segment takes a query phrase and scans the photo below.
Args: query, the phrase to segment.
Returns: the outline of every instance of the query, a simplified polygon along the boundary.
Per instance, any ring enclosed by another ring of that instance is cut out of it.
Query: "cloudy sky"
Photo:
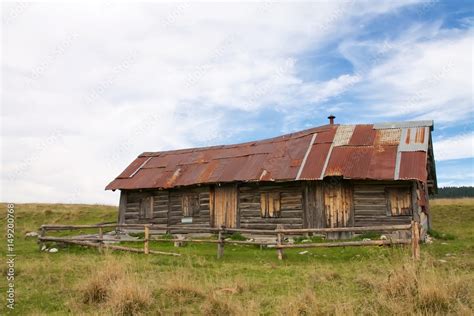
[[[367,123],[403,120],[433,119],[435,123],[434,140],[439,185],[474,185],[473,57],[474,11],[470,1],[413,1],[298,2],[291,4],[274,1],[233,3],[134,3],[120,2],[22,3],[2,2],[1,53],[1,201],[25,202],[118,203],[118,192],[104,191],[104,187],[141,152],[230,143],[264,138],[327,123],[327,114],[336,114],[336,123]]]

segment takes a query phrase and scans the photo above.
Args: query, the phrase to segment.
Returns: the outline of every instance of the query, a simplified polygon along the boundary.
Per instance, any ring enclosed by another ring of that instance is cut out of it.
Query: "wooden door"
[[[341,181],[329,182],[324,182],[324,207],[325,211],[326,227],[330,228],[337,227],[344,227],[353,226],[353,213],[352,190],[350,184]],[[348,238],[353,234],[347,233],[335,233],[333,234],[328,234],[328,237],[337,238]]]
[[[237,222],[237,217],[238,195],[237,186],[233,185],[226,186],[216,186],[211,194],[212,201],[211,204],[211,210],[213,222],[213,227],[219,227],[222,225],[229,228],[233,228],[238,227]]]
[[[304,185],[304,197],[305,201],[304,206],[304,227],[309,228],[326,228],[326,222],[324,208],[324,192],[322,182],[310,181]]]

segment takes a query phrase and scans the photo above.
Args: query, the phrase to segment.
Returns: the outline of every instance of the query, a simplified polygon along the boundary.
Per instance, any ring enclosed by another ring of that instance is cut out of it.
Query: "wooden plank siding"
[[[323,182],[324,200],[324,209],[325,227],[329,228],[353,226],[354,221],[353,202],[353,189],[350,182],[333,179]],[[330,239],[346,239],[352,236],[352,232],[341,232],[339,233],[330,233],[326,235]]]
[[[379,183],[361,183],[359,184],[354,184],[354,226],[361,226],[386,225],[409,224],[412,218],[412,215],[398,216],[392,216],[389,207],[386,189],[394,185],[390,184]]]
[[[353,210],[352,187],[349,182],[338,181],[333,183],[329,182],[324,184],[324,203],[325,211],[326,227],[342,227],[353,226]]]
[[[227,185],[225,186],[219,186],[214,188],[213,193],[214,191],[213,202],[214,200],[213,211],[212,226],[217,227],[224,226],[230,228],[234,228],[239,227],[238,222],[238,190],[236,185]]]
[[[128,191],[124,216],[124,222],[128,224],[143,223],[148,223],[168,225],[180,225],[183,217],[182,200],[183,195],[193,192],[197,193],[199,197],[199,209],[197,213],[192,216],[194,222],[182,225],[192,225],[208,226],[210,221],[209,196],[209,187],[203,188],[194,188],[165,190],[133,191]],[[151,198],[153,202],[153,215],[151,219],[140,218],[140,202]]]
[[[313,228],[386,225],[409,224],[412,218],[427,222],[422,209],[422,198],[423,190],[413,182],[388,182],[333,180],[326,180],[320,181],[300,181],[276,183],[265,182],[255,183],[244,183],[218,186],[186,187],[167,190],[130,190],[122,191],[119,209],[119,221],[126,224],[143,223],[152,223],[166,225],[215,226],[223,225],[230,227],[249,229],[275,229],[279,223],[286,228]],[[390,188],[406,188],[406,196],[401,205],[405,208],[409,205],[411,209],[402,213],[392,213],[392,208],[395,202],[390,203]],[[192,214],[192,223],[182,223],[183,213],[183,203],[190,194],[195,202],[198,195],[198,207],[194,203]],[[140,209],[143,201],[152,201],[153,209],[152,218],[146,219]]]
[[[239,187],[239,205],[240,227],[248,229],[275,229],[277,224],[283,224],[285,228],[303,228],[303,188],[300,183],[293,183],[256,184],[244,184]],[[262,194],[274,192],[280,194],[280,210],[279,217],[262,217],[260,201]]]

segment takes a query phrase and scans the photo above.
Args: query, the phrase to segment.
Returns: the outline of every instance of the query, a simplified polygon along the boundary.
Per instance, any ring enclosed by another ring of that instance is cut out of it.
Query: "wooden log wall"
[[[363,182],[341,181],[337,183],[329,181],[305,181],[303,182],[269,183],[245,183],[238,186],[237,202],[236,227],[247,229],[263,229],[274,230],[278,224],[282,224],[286,228],[311,228],[386,225],[409,224],[412,219],[418,220],[427,227],[425,212],[421,211],[426,203],[423,187],[410,182],[403,185],[412,190],[412,206],[414,210],[413,215],[401,216],[392,216],[388,207],[386,189],[387,188],[401,185],[393,182]],[[207,186],[165,190],[159,190],[127,191],[122,194],[119,217],[125,224],[150,223],[167,225],[210,226],[213,222],[211,207],[213,203],[212,188]],[[268,217],[262,216],[261,199],[267,192],[277,192],[280,197],[280,209],[278,217]],[[183,214],[182,203],[183,194],[197,194],[199,201],[199,209],[192,215],[192,223],[182,223]],[[151,219],[140,218],[140,201],[151,196],[153,200],[153,215]]]
[[[393,186],[392,184],[380,183],[354,183],[354,225],[357,226],[392,225],[401,224],[409,224],[412,219],[412,215],[400,216],[392,216],[389,208],[386,191],[386,188]],[[411,188],[408,184],[407,189]]]
[[[169,225],[208,226],[210,222],[209,199],[209,187],[201,187],[199,188],[192,188],[168,190],[160,190],[128,191],[126,195],[126,201],[120,201],[125,204],[123,219],[125,224],[147,223]],[[199,201],[199,208],[192,216],[192,223],[186,224],[181,224],[181,219],[183,218],[182,201],[183,194],[191,194],[197,194]],[[140,202],[148,197],[152,197],[153,201],[153,217],[149,219],[139,217]]]
[[[253,229],[275,229],[278,224],[283,224],[285,228],[303,228],[303,189],[302,184],[296,183],[268,184],[244,184],[239,187],[239,203],[238,203],[240,219],[240,228]],[[261,199],[261,194],[267,192],[280,192],[280,212],[279,217],[268,217],[262,218],[260,201]]]
[[[192,188],[174,189],[169,191],[169,225],[203,226],[209,226],[210,224],[209,192],[209,187],[201,187],[197,188]],[[185,194],[197,194],[199,199],[199,210],[193,214],[192,219],[192,223],[181,224],[181,221],[183,217],[182,202],[182,196]]]

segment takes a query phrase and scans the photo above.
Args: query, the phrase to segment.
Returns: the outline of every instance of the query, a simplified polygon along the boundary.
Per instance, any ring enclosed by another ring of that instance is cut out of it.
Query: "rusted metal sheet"
[[[429,135],[429,127],[418,127],[416,128],[407,128],[402,130],[400,142],[399,151],[405,152],[412,151],[412,152],[419,151],[428,151]]]
[[[265,140],[232,145],[157,152],[145,152],[133,161],[106,189],[129,189],[168,188],[201,184],[233,182],[315,180],[328,176],[340,176],[347,179],[365,179],[384,180],[415,179],[426,182],[427,151],[432,123],[423,126],[423,122],[409,122],[405,124],[397,123],[370,125],[327,125]]]
[[[337,127],[318,132],[313,145],[309,153],[306,161],[300,176],[300,179],[305,180],[311,180],[320,179],[322,173],[328,156],[332,147],[334,138],[336,134]]]
[[[139,167],[143,165],[143,163],[149,158],[145,157],[138,157],[117,177],[118,179],[123,178],[129,178]]]
[[[379,146],[375,147],[372,157],[367,175],[367,179],[377,179],[375,180],[394,179],[394,173],[396,162],[397,150],[397,146],[390,145],[386,146]]]
[[[341,176],[350,179],[366,179],[370,165],[371,159],[374,151],[372,147],[364,146],[344,146],[340,147],[334,147],[325,172],[325,176]]]
[[[374,144],[375,134],[375,129],[373,129],[373,125],[357,125],[355,129],[349,142],[349,145],[354,146],[370,146]]]
[[[384,129],[376,130],[375,142],[374,145],[398,145],[400,141],[402,130],[398,128],[394,128],[396,129]]]
[[[341,125],[337,130],[336,134],[334,138],[333,146],[339,146],[348,145],[353,133],[356,126],[354,125]]]
[[[427,178],[427,171],[426,167],[427,153],[422,151],[418,152],[401,152],[400,166],[399,177],[400,180],[407,179],[417,179],[421,181],[425,182]]]
[[[335,127],[329,128],[318,132],[317,135],[315,142],[317,144],[326,143],[330,143],[332,144],[338,127],[336,125]]]

